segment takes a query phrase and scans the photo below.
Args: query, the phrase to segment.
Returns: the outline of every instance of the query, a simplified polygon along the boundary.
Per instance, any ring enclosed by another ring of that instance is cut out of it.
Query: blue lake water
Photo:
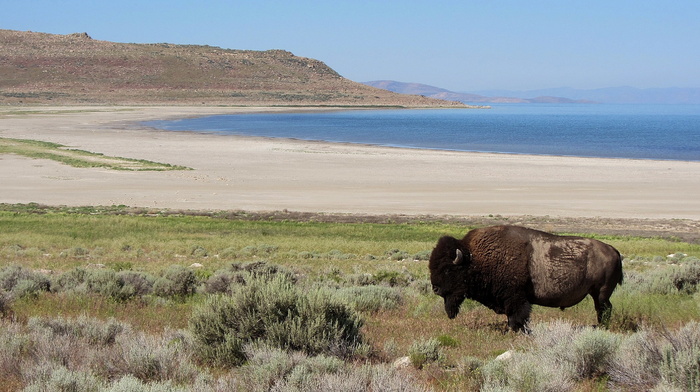
[[[495,105],[490,109],[384,110],[353,110],[312,113],[275,113],[222,115],[167,121],[151,121],[142,123],[147,126],[174,131],[190,131],[237,135],[286,138],[370,144],[398,147],[505,153],[596,157],[700,161],[700,105],[509,104]]]

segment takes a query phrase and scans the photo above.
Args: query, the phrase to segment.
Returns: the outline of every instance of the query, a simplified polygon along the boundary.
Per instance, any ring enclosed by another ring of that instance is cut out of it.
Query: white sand
[[[140,128],[132,124],[137,121],[200,115],[278,109],[170,107],[115,108],[111,107],[82,108],[90,111],[75,112],[79,107],[22,109],[45,112],[29,115],[7,115],[12,108],[0,108],[0,137],[49,141],[106,155],[142,159],[191,167],[194,171],[129,172],[89,168],[76,168],[60,163],[5,154],[0,156],[0,203],[40,203],[52,205],[125,205],[143,207],[208,210],[240,210],[261,211],[282,210],[339,213],[396,214],[420,215],[427,214],[467,216],[495,214],[580,217],[700,219],[700,162],[582,158],[472,153],[391,148],[371,146],[160,131]],[[54,109],[64,113],[45,114]]]

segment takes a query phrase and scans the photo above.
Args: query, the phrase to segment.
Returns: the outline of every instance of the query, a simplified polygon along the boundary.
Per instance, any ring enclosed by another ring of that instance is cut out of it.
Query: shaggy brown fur
[[[518,226],[494,226],[472,230],[461,240],[447,236],[440,238],[430,257],[429,268],[434,292],[444,298],[446,314],[451,318],[457,317],[459,307],[466,298],[478,301],[498,313],[508,315],[508,326],[514,330],[524,330],[528,321],[532,304],[544,306],[565,308],[575,305],[588,295],[593,297],[599,325],[608,323],[612,305],[609,300],[616,286],[622,282],[622,266],[620,253],[611,246],[596,240],[582,237],[560,236]]]

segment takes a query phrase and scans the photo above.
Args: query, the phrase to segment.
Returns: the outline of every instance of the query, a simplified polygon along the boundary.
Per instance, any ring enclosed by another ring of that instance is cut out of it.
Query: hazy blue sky
[[[387,79],[428,84],[458,91],[489,89],[511,89],[518,90],[557,87],[591,88],[629,86],[641,88],[660,87],[700,87],[700,0],[541,0],[417,1],[405,0],[362,1],[274,1],[140,0],[136,1],[102,0],[0,0],[0,28],[63,34],[87,31],[94,39],[121,42],[148,43],[204,44],[233,49],[286,49],[297,55],[321,60],[349,79],[360,81]]]

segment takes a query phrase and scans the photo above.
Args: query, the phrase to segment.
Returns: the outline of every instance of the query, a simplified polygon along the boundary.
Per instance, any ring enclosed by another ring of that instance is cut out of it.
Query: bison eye
[[[433,284],[432,289],[435,294],[438,294],[440,290],[440,288],[438,286],[434,285]]]

